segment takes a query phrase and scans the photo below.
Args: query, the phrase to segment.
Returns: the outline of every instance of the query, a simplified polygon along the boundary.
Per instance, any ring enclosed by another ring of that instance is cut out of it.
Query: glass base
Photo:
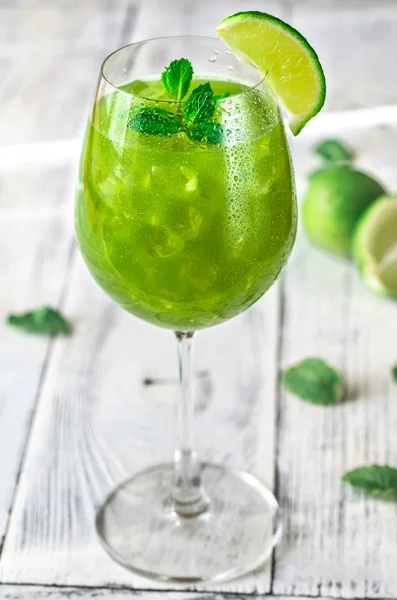
[[[169,497],[173,476],[173,464],[166,464],[153,467],[134,476],[117,487],[107,498],[97,515],[96,526],[102,544],[109,554],[123,566],[141,575],[152,579],[184,583],[224,581],[243,575],[262,565],[281,537],[281,522],[278,504],[272,493],[252,475],[229,471],[220,465],[202,464],[202,484],[210,502],[207,510],[193,517],[182,517],[173,510]]]

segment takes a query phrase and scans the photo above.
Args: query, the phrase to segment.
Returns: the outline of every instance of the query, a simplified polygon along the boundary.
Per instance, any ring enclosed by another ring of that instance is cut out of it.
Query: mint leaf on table
[[[205,123],[200,123],[192,127],[187,133],[190,139],[203,143],[217,144],[221,143],[224,137],[224,132],[223,127],[219,123],[213,122],[203,122]]]
[[[343,398],[343,380],[338,372],[324,361],[317,358],[307,358],[284,371],[282,375],[282,382],[287,390],[303,399],[315,404],[325,405],[338,403]]]
[[[49,334],[49,335],[61,333],[65,335],[71,334],[72,328],[68,321],[62,316],[60,312],[49,307],[45,307],[21,314],[10,314],[7,318],[7,323],[29,333],[44,334]]]
[[[386,465],[373,465],[371,466],[364,466],[358,467],[344,474],[342,480],[359,489],[367,494],[384,499],[397,500],[397,469]]]
[[[184,98],[188,91],[192,81],[193,73],[193,69],[189,60],[185,58],[174,60],[166,67],[161,76],[161,81],[165,89],[170,96],[178,102],[179,102]]]
[[[192,91],[188,97],[184,105],[183,119],[185,123],[191,126],[203,122],[210,121],[212,118],[215,111],[216,103],[214,97],[214,93],[209,82],[205,82],[207,83],[201,84]]]
[[[354,157],[354,152],[349,148],[341,141],[337,139],[329,139],[321,142],[315,147],[314,151],[320,156],[328,163],[344,163],[352,161]]]
[[[397,383],[397,364],[392,367],[392,376],[395,382]]]
[[[143,107],[133,112],[128,122],[128,127],[140,133],[144,133],[149,135],[168,136],[181,132],[183,130],[181,122],[176,116],[176,115],[164,109],[157,108]]]

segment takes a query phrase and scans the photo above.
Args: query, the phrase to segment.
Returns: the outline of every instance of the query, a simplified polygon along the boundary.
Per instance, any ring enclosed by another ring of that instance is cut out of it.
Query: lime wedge
[[[251,64],[258,69],[263,76],[267,76],[269,84],[275,91],[288,114],[290,128],[293,134],[297,135],[308,121],[319,112],[325,102],[326,87],[324,74],[316,53],[304,37],[295,29],[281,20],[268,14],[255,11],[237,13],[223,20],[217,29],[218,35],[229,47],[241,62]]]
[[[353,255],[362,277],[368,288],[379,294],[389,296],[397,299],[397,196],[383,196],[371,205],[364,214],[358,224],[353,241]]]

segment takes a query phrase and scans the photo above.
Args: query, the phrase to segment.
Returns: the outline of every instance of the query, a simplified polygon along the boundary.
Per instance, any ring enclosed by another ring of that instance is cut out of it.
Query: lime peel
[[[332,253],[344,256],[350,256],[352,251],[352,244],[355,228],[361,216],[376,199],[385,194],[385,189],[377,180],[365,173],[357,170],[346,164],[332,164],[311,174],[303,202],[302,211],[303,221],[307,235],[315,245]]]
[[[362,277],[368,288],[379,294],[397,299],[397,196],[382,196],[368,208],[361,218],[356,229],[353,242],[353,255]]]
[[[326,92],[326,85],[324,73],[316,53],[305,38],[295,29],[280,19],[271,15],[257,11],[237,13],[223,20],[216,30],[219,36],[242,62],[252,64],[264,77],[268,75],[270,86],[274,89],[287,112],[291,131],[295,136],[299,133],[307,122],[319,112],[324,104]]]

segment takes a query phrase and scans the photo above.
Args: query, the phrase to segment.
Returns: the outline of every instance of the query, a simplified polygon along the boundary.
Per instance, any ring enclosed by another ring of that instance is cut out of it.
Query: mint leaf
[[[182,100],[187,93],[191,84],[193,75],[193,69],[189,60],[185,58],[181,58],[173,61],[167,66],[161,76],[161,81],[165,89],[170,96],[178,102]]]
[[[386,465],[374,465],[358,467],[344,474],[342,480],[370,495],[385,499],[397,500],[397,469]]]
[[[222,125],[215,122],[204,122],[196,125],[186,131],[190,139],[203,143],[218,144],[222,142],[224,137],[224,131]]]
[[[214,95],[214,100],[217,101],[226,98],[230,96],[230,93],[228,92],[224,92],[224,93],[216,95]]]
[[[328,163],[340,163],[351,162],[354,157],[354,152],[349,148],[344,145],[342,141],[335,139],[328,139],[330,140],[325,140],[320,143],[315,147],[314,151],[320,156]]]
[[[134,112],[128,122],[128,127],[138,132],[150,135],[165,136],[170,136],[180,132],[183,130],[180,122],[174,114],[164,109],[146,107],[142,107]]]
[[[188,97],[184,105],[184,110],[183,117],[184,121],[190,126],[203,122],[211,120],[215,111],[216,103],[214,97],[214,93],[209,82],[200,85],[193,90]]]
[[[307,358],[285,370],[282,376],[282,383],[290,392],[311,403],[324,405],[337,403],[342,399],[343,393],[343,382],[341,376],[337,371],[322,360],[317,358]]]
[[[56,334],[60,333],[68,335],[72,332],[71,326],[66,319],[62,316],[60,312],[49,307],[45,307],[21,314],[10,314],[7,318],[7,322],[11,325],[17,327],[22,330],[29,333],[46,334]]]
[[[397,363],[396,365],[392,367],[392,376],[395,382],[397,383]]]

